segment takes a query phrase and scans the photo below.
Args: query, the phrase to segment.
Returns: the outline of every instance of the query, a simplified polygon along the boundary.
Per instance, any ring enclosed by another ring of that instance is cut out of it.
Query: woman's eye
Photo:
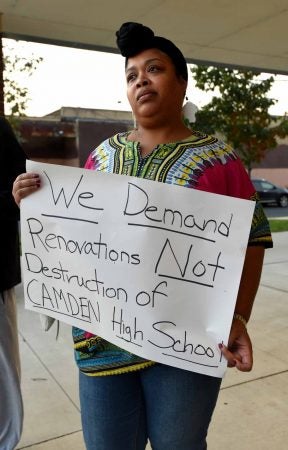
[[[135,80],[136,76],[136,74],[132,73],[128,75],[127,78],[127,83],[131,82],[131,81]]]
[[[153,65],[151,66],[149,66],[148,69],[149,72],[156,72],[160,70],[160,67]]]

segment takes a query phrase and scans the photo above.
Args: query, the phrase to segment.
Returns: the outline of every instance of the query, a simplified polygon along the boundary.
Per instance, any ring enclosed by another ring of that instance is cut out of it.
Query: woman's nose
[[[141,87],[146,85],[148,84],[148,80],[145,76],[141,75],[139,75],[137,81],[137,87]]]

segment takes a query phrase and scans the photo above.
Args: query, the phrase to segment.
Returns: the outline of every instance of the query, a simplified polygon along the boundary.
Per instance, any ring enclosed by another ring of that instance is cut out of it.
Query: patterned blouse
[[[147,156],[141,157],[139,142],[127,140],[129,132],[120,133],[106,140],[91,153],[85,165],[87,169],[111,173],[122,174],[205,191],[234,197],[256,201],[248,245],[260,245],[267,248],[273,245],[268,221],[261,205],[258,201],[256,192],[242,163],[231,147],[214,137],[193,131],[190,137],[178,142],[157,145]],[[124,373],[140,369],[154,364],[119,347],[99,337],[74,327],[73,332],[75,358],[80,370],[90,376],[100,376]]]

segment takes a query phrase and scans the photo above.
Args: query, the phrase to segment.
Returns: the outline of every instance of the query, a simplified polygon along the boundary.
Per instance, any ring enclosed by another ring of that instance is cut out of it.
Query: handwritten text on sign
[[[21,202],[22,263],[24,276],[25,302],[27,308],[50,316],[98,335],[115,344],[142,357],[185,369],[220,377],[224,375],[226,364],[218,348],[218,342],[227,342],[242,269],[254,206],[253,202],[232,198],[126,176],[106,174],[68,167],[45,164],[28,161],[26,170],[41,174],[41,189]]]

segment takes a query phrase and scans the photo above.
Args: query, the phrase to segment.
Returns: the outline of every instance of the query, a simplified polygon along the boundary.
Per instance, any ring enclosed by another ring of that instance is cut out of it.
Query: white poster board
[[[39,173],[41,177],[41,188],[21,202],[22,263],[26,308],[47,315],[95,334],[133,353],[148,359],[189,370],[218,377],[224,376],[226,362],[219,351],[218,343],[227,342],[241,275],[254,207],[253,202],[121,175],[114,175],[74,168],[27,161],[27,171]]]

